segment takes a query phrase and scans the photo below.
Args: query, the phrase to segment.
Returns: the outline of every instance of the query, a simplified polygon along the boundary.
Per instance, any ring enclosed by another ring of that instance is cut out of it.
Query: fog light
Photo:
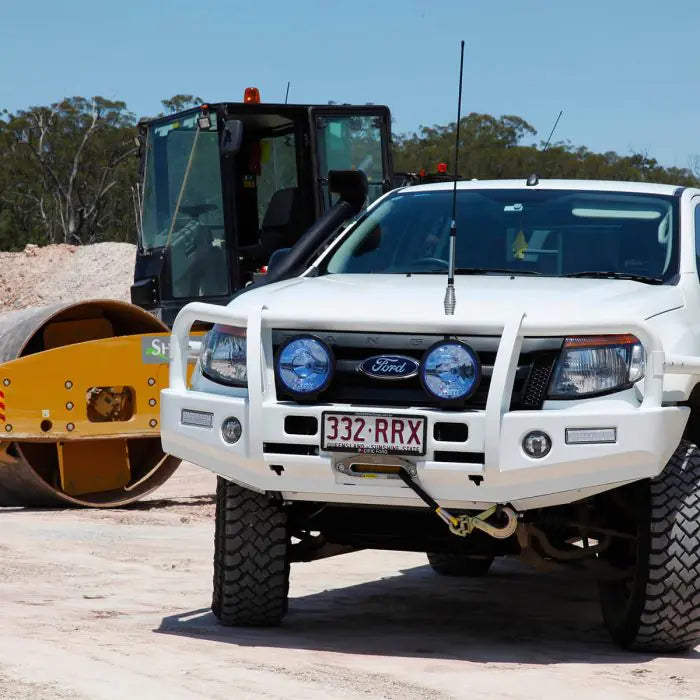
[[[222,438],[229,444],[234,444],[240,439],[242,432],[242,426],[239,420],[234,417],[229,417],[223,421],[221,428]]]
[[[549,436],[545,433],[541,431],[531,431],[523,438],[522,447],[525,453],[532,458],[540,458],[544,457],[550,452],[552,444]]]

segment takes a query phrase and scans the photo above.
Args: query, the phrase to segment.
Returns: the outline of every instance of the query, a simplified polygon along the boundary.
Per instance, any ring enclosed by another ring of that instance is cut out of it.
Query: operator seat
[[[239,253],[245,266],[251,265],[255,267],[266,264],[271,254],[277,249],[291,247],[307,227],[305,221],[303,203],[300,189],[296,187],[289,187],[276,191],[271,197],[260,228],[259,241],[256,245],[252,245],[239,248]]]
[[[289,187],[276,191],[271,197],[260,228],[260,248],[268,255],[278,248],[292,247],[305,228],[303,204],[301,197],[301,190],[297,187]]]

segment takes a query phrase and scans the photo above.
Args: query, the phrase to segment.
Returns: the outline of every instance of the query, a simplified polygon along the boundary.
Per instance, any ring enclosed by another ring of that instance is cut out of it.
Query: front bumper
[[[687,407],[661,406],[663,371],[700,372],[693,358],[665,360],[658,340],[645,325],[612,322],[598,324],[595,329],[530,328],[522,315],[504,323],[485,411],[444,412],[433,409],[381,409],[333,404],[332,410],[426,417],[427,425],[426,456],[406,458],[416,467],[418,481],[443,506],[457,508],[478,508],[495,503],[510,503],[519,510],[571,502],[628,482],[659,475],[678,444],[690,413]],[[364,478],[340,472],[336,466],[349,454],[320,451],[320,435],[291,435],[284,430],[287,416],[315,417],[320,430],[322,412],[330,406],[305,406],[277,401],[262,310],[248,321],[248,360],[249,390],[232,397],[187,389],[183,372],[187,333],[193,320],[232,323],[230,311],[194,303],[181,313],[173,330],[170,388],[161,393],[161,433],[164,450],[254,490],[280,492],[285,499],[412,506],[422,503],[399,479]],[[513,375],[523,336],[588,332],[634,332],[644,344],[648,359],[642,405],[628,398],[588,399],[558,410],[508,411]],[[566,429],[615,427],[617,442],[601,444],[566,444]],[[432,425],[437,421],[459,421],[468,425],[468,441],[463,443],[436,442]],[[532,459],[522,451],[522,438],[532,430],[542,430],[552,438],[552,449],[544,458]],[[220,423],[232,415],[242,423],[242,438],[230,446],[221,438]],[[181,424],[183,408],[213,414],[212,428]],[[473,463],[438,461],[434,454],[451,450],[467,452],[477,457]],[[288,447],[308,446],[310,454],[288,454]]]

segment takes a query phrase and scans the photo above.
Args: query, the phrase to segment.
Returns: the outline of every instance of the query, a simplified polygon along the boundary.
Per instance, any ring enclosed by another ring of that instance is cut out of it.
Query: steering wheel
[[[435,257],[423,257],[413,261],[413,264],[417,266],[425,266],[429,265],[438,266],[443,266],[446,271],[449,265],[447,260],[442,259]]]

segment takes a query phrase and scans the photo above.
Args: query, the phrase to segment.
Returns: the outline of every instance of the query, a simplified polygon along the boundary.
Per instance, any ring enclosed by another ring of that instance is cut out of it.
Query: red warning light
[[[247,87],[244,92],[244,103],[253,103],[255,104],[260,103],[260,93],[258,87]]]
[[[439,162],[437,166],[437,171],[439,174],[443,174],[447,173],[447,169],[448,169],[447,163],[443,162]]]

